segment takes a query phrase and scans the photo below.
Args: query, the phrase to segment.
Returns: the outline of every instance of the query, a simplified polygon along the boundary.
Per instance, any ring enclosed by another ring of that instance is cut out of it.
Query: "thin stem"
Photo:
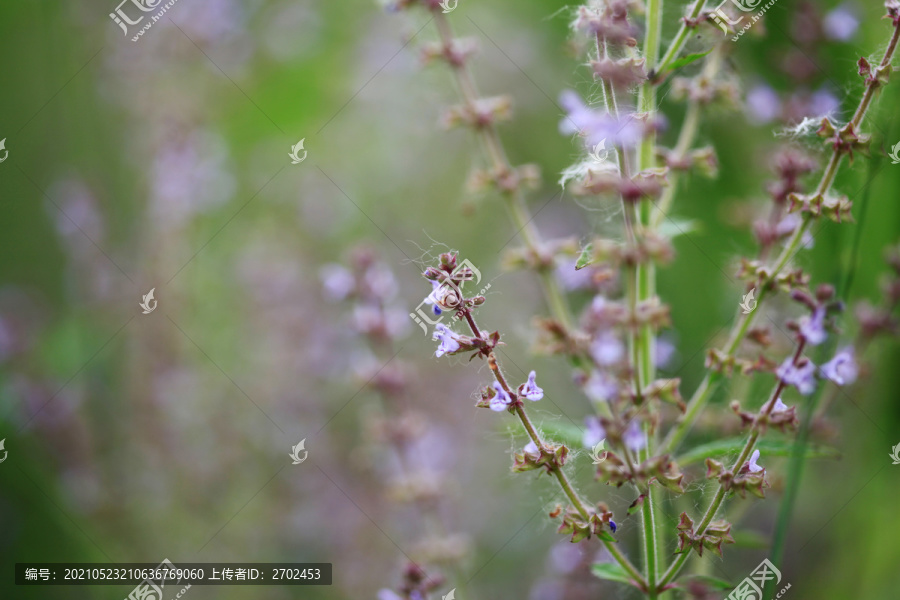
[[[681,51],[691,31],[696,28],[696,24],[693,23],[699,15],[704,4],[704,0],[695,0],[689,12],[688,16],[684,19],[670,46],[654,71],[651,71],[654,80],[660,80],[666,74],[666,70],[672,61],[676,59]]]
[[[762,304],[767,288],[781,272],[798,250],[804,233],[807,232],[812,222],[812,217],[806,212],[801,223],[795,231],[777,259],[768,277],[761,282],[756,310],[746,315],[740,315],[733,328],[725,352],[727,358],[733,356]],[[668,452],[674,451],[684,439],[722,377],[721,373],[709,371],[689,402],[685,414],[676,426],[671,429],[664,440],[661,451]],[[828,163],[816,188],[816,195],[825,196],[830,190],[840,166],[845,152],[837,146],[833,151]],[[850,123],[857,132],[870,107],[876,90],[881,84],[874,81],[867,83],[865,91]],[[885,66],[890,64],[900,40],[900,27],[895,26],[890,41],[880,64]]]
[[[521,234],[525,245],[534,256],[543,257],[543,242],[524,201],[523,195],[518,185],[513,190],[503,193],[505,203],[514,225]],[[568,332],[573,328],[573,318],[569,307],[550,268],[542,265],[539,269],[539,280],[549,309],[554,317]],[[497,174],[510,173],[514,170],[508,159],[496,126],[492,122],[475,129],[485,147],[493,169]],[[464,103],[471,109],[475,109],[479,96],[477,88],[469,70],[463,61],[450,63]],[[434,19],[441,42],[445,48],[450,48],[454,38],[452,30],[446,16],[439,12],[434,12]]]
[[[727,493],[726,485],[720,483],[712,501],[694,531],[694,536],[702,536],[715,516]],[[730,470],[735,473],[746,463],[762,432],[761,420],[758,416],[751,427],[750,434],[738,458]],[[690,547],[680,554],[666,571],[659,582],[661,587],[673,581],[691,553]],[[767,403],[761,407],[759,415],[767,418],[774,409],[777,400],[781,395],[785,387],[785,382],[779,379]],[[793,363],[795,366],[802,354],[805,344],[805,340],[801,338],[793,357]]]
[[[561,488],[580,515],[585,519],[589,519],[592,513],[587,503],[582,499],[561,467],[554,464],[546,465],[555,476]],[[638,570],[618,549],[615,543],[600,539],[610,553],[623,569],[631,575],[640,586],[647,588],[647,583]],[[546,447],[539,433],[527,413],[522,403],[517,401],[515,408],[515,412],[532,442],[537,446],[539,450],[544,451]],[[487,361],[493,376],[496,381],[511,398],[517,399],[518,395],[515,389],[510,386],[502,372],[495,353],[491,350],[487,354]],[[463,309],[465,320],[474,336],[481,338],[481,333],[469,309]]]

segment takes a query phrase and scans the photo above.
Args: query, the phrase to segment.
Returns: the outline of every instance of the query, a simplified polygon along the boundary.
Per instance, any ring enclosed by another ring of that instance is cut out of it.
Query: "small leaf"
[[[620,565],[616,563],[594,563],[591,568],[593,575],[601,579],[634,585],[632,578],[628,575]]]
[[[684,578],[685,579],[700,581],[710,587],[715,589],[724,590],[732,589],[735,586],[724,580],[706,575],[692,575]]]
[[[738,453],[747,441],[743,438],[729,438],[731,439],[717,441],[699,446],[687,452],[676,459],[677,463],[682,466],[700,462],[708,457],[719,456]],[[780,440],[762,440],[756,445],[764,456],[791,456],[793,449],[793,442]],[[840,452],[836,449],[828,446],[810,445],[805,448],[805,458],[826,458],[835,459],[841,456]]]
[[[627,508],[627,514],[629,515],[633,514],[642,508],[646,495],[642,494]]]
[[[593,244],[589,243],[582,251],[577,260],[575,267],[576,271],[584,268],[588,266],[594,262],[593,253]]]
[[[707,50],[709,51],[698,53],[693,53],[680,58],[676,60],[669,65],[668,71],[674,71],[690,64],[709,54],[713,49]]]
[[[615,543],[618,540],[609,532],[604,529],[597,534],[597,537],[602,540]]]

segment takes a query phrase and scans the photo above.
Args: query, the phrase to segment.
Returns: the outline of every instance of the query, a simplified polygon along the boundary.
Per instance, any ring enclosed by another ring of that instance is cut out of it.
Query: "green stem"
[[[688,21],[694,21],[699,15],[704,4],[704,0],[695,0],[688,14],[687,20],[683,19],[680,27],[667,51],[655,69],[651,72],[655,81],[660,81],[665,74],[670,63],[676,59],[680,53],[691,31],[697,27]]]
[[[649,600],[659,599],[658,582],[658,537],[663,533],[657,530],[657,520],[655,516],[655,503],[652,499],[652,490],[647,489],[648,496],[642,506],[644,543],[644,558]],[[648,72],[654,72],[659,55],[662,27],[663,0],[647,0],[647,18],[643,53]],[[655,365],[653,360],[655,339],[652,327],[647,324],[642,326],[635,341],[638,360],[634,366],[638,371],[638,394],[655,379]],[[636,268],[636,298],[631,299],[634,306],[651,300],[656,295],[655,266],[652,262],[639,262]],[[657,92],[655,84],[648,80],[640,86],[637,111],[651,118],[656,110]],[[650,133],[642,141],[638,152],[637,173],[655,167],[655,156],[656,136]],[[651,224],[652,201],[645,197],[639,201],[638,212],[637,234],[641,235]],[[648,420],[643,427],[648,444],[640,456],[645,459],[653,455],[654,437]]]

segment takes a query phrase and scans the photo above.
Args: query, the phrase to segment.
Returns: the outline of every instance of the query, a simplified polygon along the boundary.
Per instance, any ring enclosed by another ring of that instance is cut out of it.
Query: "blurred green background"
[[[437,36],[421,10],[392,16],[367,0],[181,0],[135,44],[108,18],[115,1],[4,3],[0,11],[0,134],[10,155],[0,166],[0,435],[9,457],[0,466],[0,598],[120,599],[129,587],[14,587],[11,566],[24,561],[143,562],[333,562],[335,584],[319,588],[192,587],[189,598],[375,598],[378,590],[395,584],[412,517],[385,497],[360,437],[372,395],[352,376],[359,348],[344,310],[323,300],[318,272],[325,263],[344,262],[350,248],[362,242],[375,249],[398,276],[400,303],[411,311],[429,290],[419,276],[421,259],[450,247],[470,259],[493,285],[480,320],[505,334],[510,371],[538,369],[545,391],[576,422],[590,410],[559,360],[529,355],[530,317],[545,310],[531,275],[501,272],[500,252],[515,232],[496,196],[471,197],[465,179],[483,159],[468,131],[440,132],[439,117],[457,96],[446,68],[422,66],[417,49]],[[431,340],[414,329],[398,349],[432,429],[429,451],[448,491],[446,520],[472,540],[463,571],[472,598],[555,598],[571,557],[566,542],[540,512],[555,492],[545,478],[508,473],[513,441],[496,415],[474,410],[470,396],[488,376],[461,361],[436,361]],[[790,599],[898,598],[900,470],[886,455],[900,440],[898,345],[883,342],[866,355],[867,378],[833,404],[829,422],[842,459],[807,464],[782,567]],[[560,196],[555,175],[579,157],[579,146],[558,132],[560,90],[592,91],[589,72],[571,44],[568,6],[556,0],[461,2],[450,18],[458,33],[479,41],[474,70],[484,95],[511,94],[516,115],[500,129],[513,163],[539,164],[545,183],[529,199],[545,237],[614,234],[619,216],[614,205]],[[769,158],[787,139],[773,135],[782,124],[754,122],[745,106],[706,110],[699,140],[717,148],[719,179],[688,178],[678,194],[674,213],[701,223],[697,231],[676,239],[677,260],[659,271],[659,294],[671,306],[676,356],[668,372],[682,377],[685,396],[701,381],[705,348],[720,342],[742,289],[734,276],[738,257],[756,252],[748,218],[765,209]],[[801,39],[810,16],[836,8],[780,0],[751,34],[731,46],[725,69],[743,91],[765,83],[784,99],[823,89],[840,101],[839,116],[847,119],[862,90],[855,64],[860,56],[879,57],[890,32],[879,3],[851,6],[861,24],[849,40],[809,45]],[[855,269],[849,301],[878,301],[883,249],[900,235],[900,170],[883,153],[900,139],[900,85],[891,85],[878,99],[870,116],[875,166],[863,158],[842,169],[835,188],[855,200],[856,224],[824,225],[800,261],[817,282],[837,282]],[[775,488],[765,502],[747,500],[738,529],[770,535],[787,461],[767,463]],[[706,567],[711,574],[739,581],[767,554],[765,548],[731,547]],[[631,499],[626,491],[603,488],[584,473],[579,486],[621,511]],[[665,83],[660,96],[670,125],[661,142],[673,145],[683,111]],[[565,597],[627,598],[632,592],[589,580]],[[634,516],[621,520],[623,544],[637,557]],[[288,451],[307,438],[308,464],[291,466]],[[144,316],[137,303],[153,287],[160,309]],[[666,40],[673,34],[683,6],[668,2]],[[286,153],[302,138],[309,157],[293,166]],[[740,381],[715,397],[723,406],[747,386]],[[665,517],[703,508],[700,496]],[[558,418],[546,402],[536,409],[542,422]],[[792,76],[791,61],[807,60],[805,77]],[[689,43],[689,51],[709,45],[710,33]],[[773,319],[789,316],[784,302],[772,307]],[[577,306],[590,301],[583,291],[572,296]],[[821,146],[803,138],[811,153]]]

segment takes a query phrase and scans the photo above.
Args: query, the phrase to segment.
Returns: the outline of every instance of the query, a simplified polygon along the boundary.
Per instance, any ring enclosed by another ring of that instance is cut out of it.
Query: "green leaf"
[[[700,581],[713,588],[721,590],[728,590],[734,587],[732,584],[724,580],[706,575],[693,575],[683,578],[685,579],[696,580]]]
[[[594,563],[591,568],[593,574],[600,579],[608,580],[633,585],[633,580],[625,571],[622,566],[617,563]]]
[[[737,453],[743,448],[746,442],[745,438],[732,438],[713,442],[699,446],[678,457],[676,461],[679,466],[683,466],[704,461],[705,458]],[[763,457],[768,456],[790,456],[792,452],[793,441],[775,440],[762,440],[757,445]],[[840,452],[836,449],[828,446],[811,446],[806,447],[805,458],[824,458],[835,459],[841,456]]]
[[[594,262],[593,253],[593,244],[589,243],[582,251],[576,263],[575,268],[576,271],[584,268],[588,266]]]
[[[672,239],[679,236],[701,231],[702,227],[702,222],[694,219],[672,218],[666,218],[660,225],[658,229],[659,233],[665,237]]]
[[[670,71],[674,71],[690,64],[709,54],[713,49],[707,50],[709,51],[698,53],[693,53],[680,58],[670,64],[667,70]]]

